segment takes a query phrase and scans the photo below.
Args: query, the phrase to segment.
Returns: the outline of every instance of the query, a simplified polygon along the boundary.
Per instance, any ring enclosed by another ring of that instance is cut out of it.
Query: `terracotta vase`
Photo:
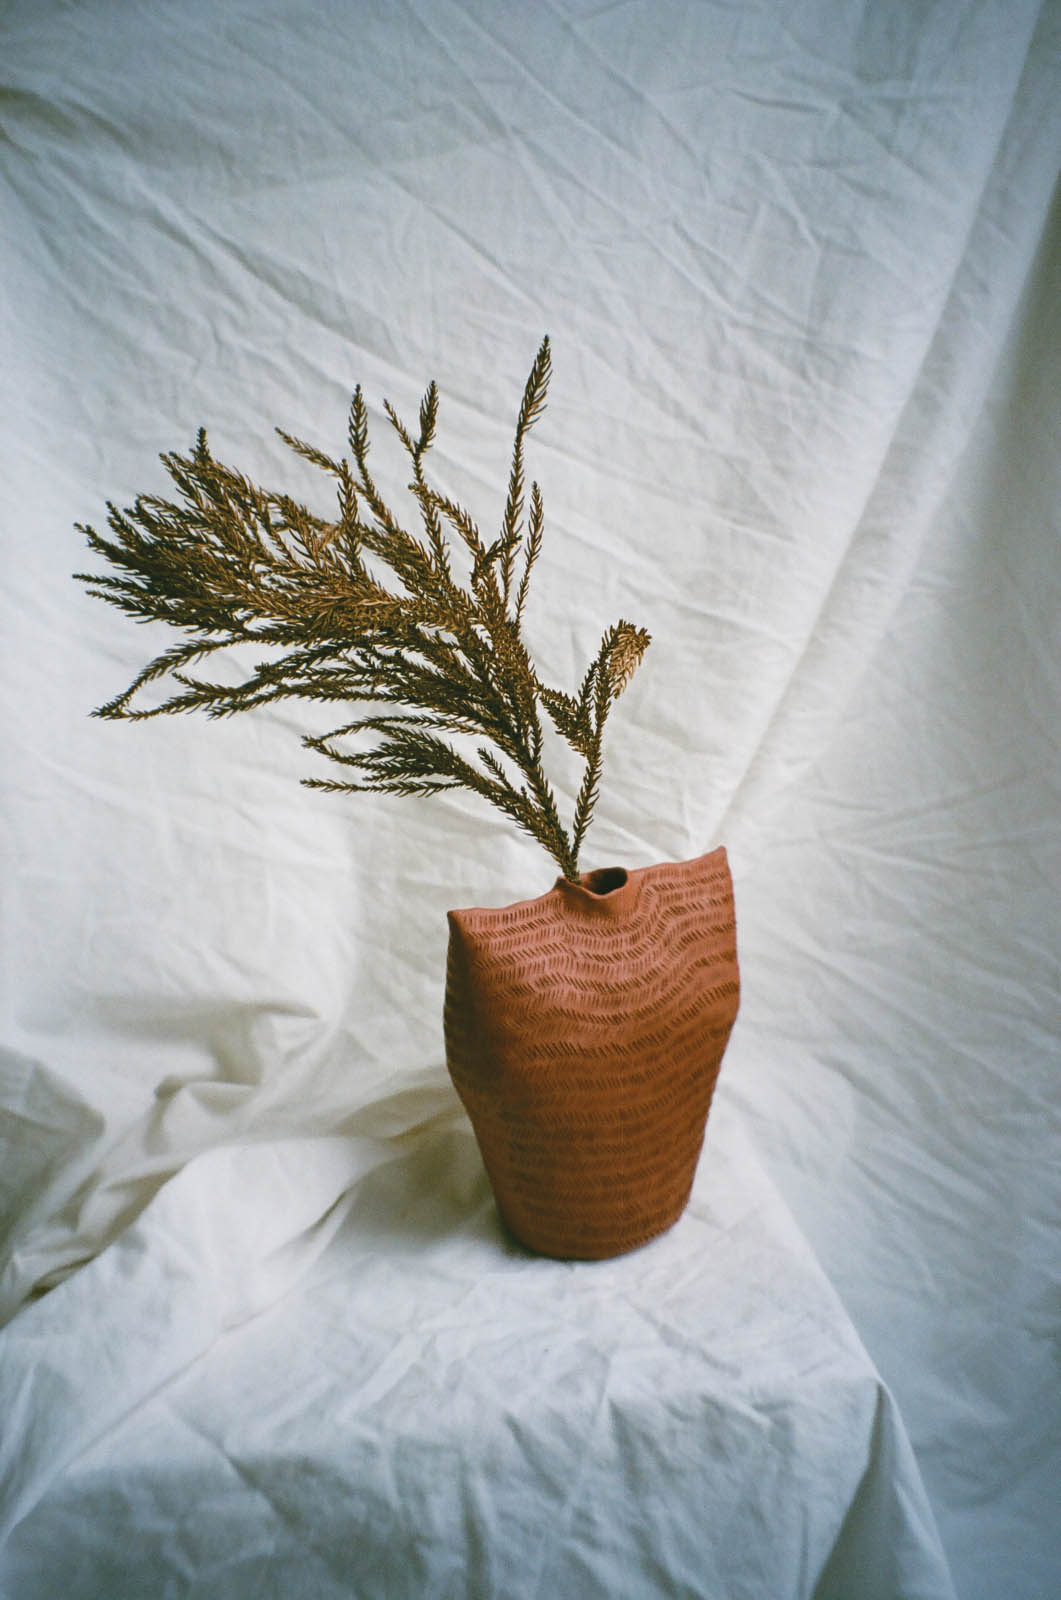
[[[448,1067],[473,1125],[501,1214],[513,1234],[533,1251],[560,1258],[598,1259],[630,1251],[673,1225],[687,1204],[721,1060],[739,1007],[739,984],[732,882],[725,849],[698,858],[630,871],[614,867],[584,875],[577,886],[561,878],[545,895],[506,907],[450,911],[445,1026]]]

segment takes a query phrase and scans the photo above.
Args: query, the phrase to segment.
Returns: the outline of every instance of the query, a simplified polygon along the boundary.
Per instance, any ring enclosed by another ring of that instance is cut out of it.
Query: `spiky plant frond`
[[[650,642],[648,633],[622,620],[608,630],[574,697],[541,682],[521,630],[531,574],[543,546],[544,510],[538,483],[525,490],[524,439],[544,409],[550,371],[548,337],[537,352],[519,410],[501,530],[488,545],[467,510],[429,485],[422,466],[437,426],[439,396],[432,381],[422,401],[415,436],[386,401],[385,412],[412,465],[411,489],[424,534],[407,532],[380,494],[369,470],[369,416],[360,386],[354,392],[347,429],[350,457],[337,458],[279,429],[291,450],[335,480],[338,516],[329,522],[286,494],[264,489],[213,456],[204,430],[189,455],[165,454],[161,459],[180,496],[175,502],[144,494],[125,511],[108,504],[110,538],[78,523],[92,551],[110,564],[106,573],[76,575],[93,593],[139,621],[165,621],[186,637],[150,661],[128,688],[94,713],[105,718],[134,720],[196,709],[218,718],[284,699],[380,705],[394,709],[360,717],[304,744],[343,768],[343,778],[302,780],[313,788],[425,795],[462,787],[482,796],[543,845],[568,879],[577,880],[579,851],[599,794],[604,722]],[[542,711],[586,766],[570,829],[564,828],[542,761]],[[220,649],[248,644],[272,651],[238,684],[214,682],[189,670]],[[139,691],[165,679],[169,696],[145,708]],[[471,737],[476,754],[461,753],[452,736]],[[470,575],[463,584],[454,574],[457,552]]]

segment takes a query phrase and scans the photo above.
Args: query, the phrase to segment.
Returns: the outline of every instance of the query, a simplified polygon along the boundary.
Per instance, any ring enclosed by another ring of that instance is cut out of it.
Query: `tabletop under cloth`
[[[0,1558],[0,1593],[23,1600],[96,1595],[238,1597],[519,1597],[771,1596],[773,1600],[943,1598],[953,1593],[903,1422],[834,1293],[731,1116],[719,1111],[688,1211],[673,1230],[643,1249],[605,1263],[564,1263],[531,1256],[504,1233],[466,1118],[444,1087],[423,1096],[422,1119],[400,1134],[222,1148],[189,1163],[118,1240],[0,1333],[3,1517],[17,1525]]]

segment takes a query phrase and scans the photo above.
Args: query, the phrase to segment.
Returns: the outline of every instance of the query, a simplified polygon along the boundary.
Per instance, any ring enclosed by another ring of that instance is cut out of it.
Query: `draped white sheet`
[[[6,1336],[4,1380],[12,1439],[4,1492],[9,1531],[4,1569],[13,1596],[175,1592],[208,1595],[517,1595],[768,1594],[869,1597],[954,1594],[905,1432],[888,1395],[800,1235],[735,1132],[723,1141],[680,1224],[654,1248],[590,1267],[531,1258],[504,1238],[470,1129],[450,1104],[410,1140],[348,1138],[217,1149],[193,1159],[107,1251],[14,1321]],[[77,1368],[92,1380],[71,1390],[70,1328],[78,1329]]]
[[[273,0],[152,6],[15,0],[0,15],[4,807],[0,1377],[1,1593],[939,1595],[1030,1600],[1061,1588],[1058,1271],[1061,443],[1061,8],[1051,0],[593,4],[415,0],[400,6]],[[298,788],[315,767],[297,734],[325,723],[293,707],[220,724],[177,718],[126,728],[88,719],[161,646],[69,582],[88,559],[71,525],[166,483],[156,453],[187,446],[204,423],[221,458],[328,502],[272,424],[340,449],[350,389],[361,381],[373,411],[377,473],[397,500],[406,475],[384,432],[383,396],[411,417],[431,376],[443,394],[434,474],[488,526],[501,514],[514,411],[542,333],[555,355],[550,405],[528,448],[548,520],[527,626],[545,677],[573,686],[605,626],[622,615],[652,631],[654,644],[614,718],[587,865],[687,857],[727,842],[737,885],[744,994],[690,1214],[670,1237],[619,1263],[584,1269],[530,1261],[503,1241],[440,1063],[445,908],[540,893],[554,873],[539,848],[469,800],[334,799]]]

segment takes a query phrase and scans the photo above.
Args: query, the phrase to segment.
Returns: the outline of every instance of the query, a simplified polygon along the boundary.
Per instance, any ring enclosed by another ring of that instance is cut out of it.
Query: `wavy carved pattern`
[[[449,1070],[475,1130],[501,1213],[515,1236],[539,1253],[565,1258],[602,1258],[633,1249],[674,1224],[687,1203],[721,1060],[739,1008],[739,983],[733,891],[726,851],[720,848],[693,861],[588,874],[579,886],[560,880],[545,895],[510,907],[451,911],[444,1028]]]

